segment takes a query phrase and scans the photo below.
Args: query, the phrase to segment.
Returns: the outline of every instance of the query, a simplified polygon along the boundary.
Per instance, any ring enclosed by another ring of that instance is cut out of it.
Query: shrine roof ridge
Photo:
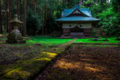
[[[85,15],[89,17],[89,16],[93,16],[91,14],[91,10],[90,12],[89,8],[80,8],[78,4],[77,3],[73,9],[64,9],[62,12],[62,17],[64,17],[68,16],[77,9]]]

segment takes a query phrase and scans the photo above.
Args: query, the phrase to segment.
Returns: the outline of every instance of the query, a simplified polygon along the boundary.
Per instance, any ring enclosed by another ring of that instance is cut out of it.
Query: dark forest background
[[[47,35],[51,34],[51,35],[57,32],[59,34],[61,31],[61,26],[56,23],[55,20],[56,19],[61,17],[62,10],[65,8],[74,8],[74,6],[77,2],[80,6],[80,8],[88,8],[91,10],[92,14],[92,16],[96,18],[101,19],[101,20],[96,26],[96,28],[103,30],[107,36],[119,36],[120,34],[120,1],[118,0],[0,0],[0,21],[0,33],[4,34],[8,33],[12,30],[12,26],[9,23],[10,20],[13,19],[14,14],[18,14],[19,18],[23,23],[23,25],[19,27],[19,29],[24,36],[29,35],[34,35],[38,34]]]

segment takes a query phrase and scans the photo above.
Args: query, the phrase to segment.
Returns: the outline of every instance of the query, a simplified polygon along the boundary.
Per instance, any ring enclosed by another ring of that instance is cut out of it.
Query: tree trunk
[[[24,0],[24,36],[26,36],[26,0]]]
[[[16,13],[19,17],[19,0],[17,0],[16,4],[17,2],[17,8]]]
[[[0,1],[0,33],[2,33],[2,20],[1,9],[1,0]]]
[[[11,20],[11,0],[9,0],[9,21]],[[12,28],[11,29],[11,24],[9,23],[8,30],[9,34],[11,32]]]
[[[6,32],[8,32],[8,24],[9,26],[8,19],[8,15],[9,17],[8,12],[8,0],[6,0]]]
[[[68,5],[67,3],[69,9],[70,7],[70,0],[68,0]]]
[[[44,35],[45,26],[46,22],[46,2],[44,2],[43,11],[43,19],[44,17],[43,21],[42,30],[42,35]]]
[[[23,11],[22,7],[22,3],[21,5],[22,1],[23,0],[20,0],[20,19],[22,22],[22,9]]]
[[[36,15],[36,0],[34,0],[34,12]]]
[[[29,0],[27,0],[27,13],[29,10]]]
[[[42,24],[43,22],[42,29],[42,35],[44,35],[44,11],[42,11]]]

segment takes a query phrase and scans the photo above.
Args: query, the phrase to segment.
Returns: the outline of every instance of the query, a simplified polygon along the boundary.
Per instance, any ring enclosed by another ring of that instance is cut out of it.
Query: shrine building
[[[65,37],[69,36],[69,37],[73,36],[80,37],[89,36],[87,37],[91,36],[91,31],[94,25],[100,21],[100,19],[94,18],[92,17],[91,12],[88,8],[81,9],[77,3],[73,9],[64,9],[62,12],[62,17],[60,19],[56,19],[55,21],[60,24],[62,24],[63,34],[61,37]]]

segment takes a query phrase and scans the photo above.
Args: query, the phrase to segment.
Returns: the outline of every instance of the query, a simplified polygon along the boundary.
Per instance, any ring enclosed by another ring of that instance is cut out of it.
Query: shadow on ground
[[[74,45],[64,54],[60,57],[54,62],[45,69],[35,80],[119,80],[120,78],[120,48],[114,46],[112,47],[109,46],[105,47],[85,46]]]

